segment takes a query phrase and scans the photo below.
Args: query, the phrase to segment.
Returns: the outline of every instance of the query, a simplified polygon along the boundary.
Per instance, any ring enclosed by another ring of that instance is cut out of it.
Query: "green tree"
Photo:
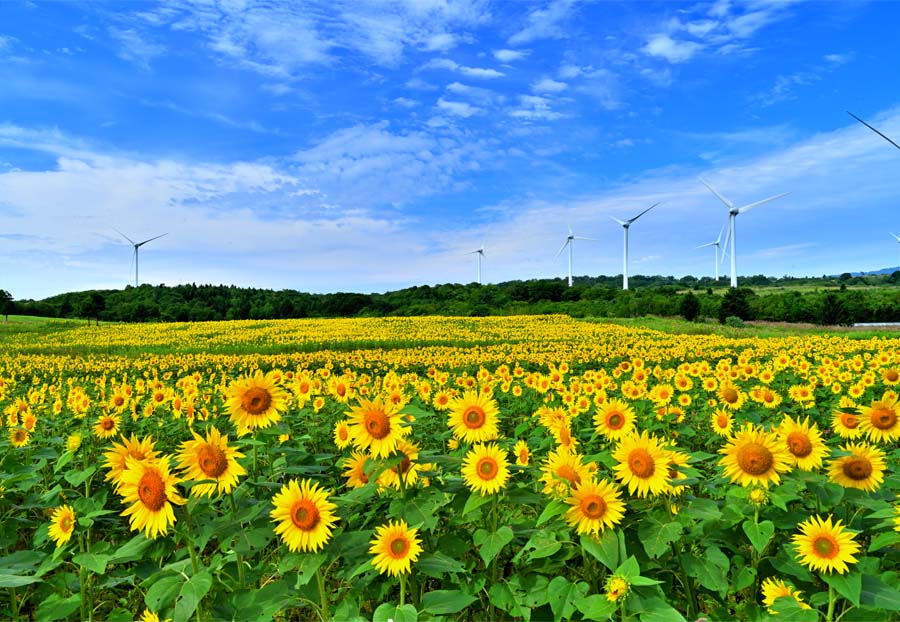
[[[692,322],[697,320],[700,312],[700,302],[698,297],[691,292],[689,292],[683,296],[680,305],[680,313],[684,318],[686,320]]]
[[[731,288],[726,292],[719,309],[718,318],[720,322],[724,324],[727,317],[736,316],[742,320],[750,320],[754,318],[750,302],[751,298],[755,297],[753,290],[748,288]]]
[[[8,320],[8,314],[15,312],[15,304],[11,295],[7,290],[0,289],[0,312],[4,315],[6,323]]]

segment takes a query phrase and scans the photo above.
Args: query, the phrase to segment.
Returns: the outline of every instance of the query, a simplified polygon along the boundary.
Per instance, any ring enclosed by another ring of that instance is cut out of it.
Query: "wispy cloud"
[[[573,10],[577,4],[576,0],[553,0],[541,8],[530,11],[526,18],[526,25],[508,38],[508,43],[512,45],[520,45],[545,38],[564,38],[569,34],[564,23],[571,17]]]
[[[672,39],[668,34],[657,34],[652,36],[642,50],[647,54],[653,56],[661,57],[673,64],[682,63],[689,60],[704,47],[701,44],[693,41],[679,41]]]
[[[528,50],[497,49],[493,51],[493,54],[496,59],[504,63],[508,63],[523,59],[528,56],[529,52]]]
[[[477,67],[463,66],[450,59],[444,58],[432,59],[420,67],[420,71],[429,70],[446,70],[460,73],[469,77],[484,79],[491,79],[503,77],[503,73],[491,68],[481,68]]]
[[[151,61],[164,53],[167,49],[164,45],[147,40],[144,35],[140,34],[134,28],[125,29],[114,27],[109,27],[109,35],[120,45],[117,52],[120,58],[133,63],[145,69],[149,69]]]
[[[764,106],[771,106],[780,102],[797,98],[796,92],[799,87],[810,86],[820,81],[836,69],[852,61],[853,55],[849,54],[828,54],[823,57],[823,62],[804,71],[778,75],[772,87],[766,91],[754,94],[750,99]]]

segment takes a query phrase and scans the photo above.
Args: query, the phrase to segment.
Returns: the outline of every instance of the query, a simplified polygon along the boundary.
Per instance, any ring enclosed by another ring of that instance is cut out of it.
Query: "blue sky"
[[[659,201],[660,205],[631,226],[629,274],[712,275],[712,250],[694,247],[715,240],[727,218],[727,209],[697,179],[701,176],[740,206],[784,191],[792,194],[737,218],[738,274],[809,275],[884,268],[897,264],[900,192],[900,151],[849,117],[848,109],[900,142],[899,4],[891,2],[625,2],[434,0],[332,0],[323,2],[0,2],[0,286],[21,300],[92,288],[121,288],[133,281],[132,249],[116,229],[137,241],[168,233],[140,250],[140,282],[175,284],[194,282],[309,291],[386,291],[423,283],[470,282],[477,276],[474,250],[484,243],[484,281],[566,276],[566,255],[554,256],[569,232],[599,240],[574,246],[574,274],[622,274],[622,230],[609,216],[626,219]]]

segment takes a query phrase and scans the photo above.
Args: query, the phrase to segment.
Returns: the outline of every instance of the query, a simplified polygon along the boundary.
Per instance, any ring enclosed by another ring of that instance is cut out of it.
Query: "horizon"
[[[569,232],[600,240],[574,242],[573,275],[622,275],[622,228],[609,218],[627,219],[660,202],[630,227],[628,274],[713,277],[712,251],[694,247],[716,241],[728,210],[697,178],[701,177],[739,207],[786,191],[791,193],[736,219],[738,276],[776,274],[801,278],[889,269],[899,257],[894,205],[900,193],[900,151],[847,114],[852,113],[894,141],[900,141],[900,87],[883,78],[886,62],[900,55],[900,43],[893,34],[900,6],[892,3],[775,2],[597,3],[562,0],[514,3],[469,0],[343,1],[257,4],[135,2],[120,6],[22,2],[0,4],[0,232],[0,286],[18,300],[39,300],[66,292],[134,286],[133,248],[117,231],[137,241],[165,234],[139,250],[141,284],[217,283],[278,291],[386,293],[414,286],[474,282],[478,274],[473,250],[484,244],[483,282],[567,278],[567,254],[555,255]],[[724,283],[729,269],[727,257],[718,269]]]

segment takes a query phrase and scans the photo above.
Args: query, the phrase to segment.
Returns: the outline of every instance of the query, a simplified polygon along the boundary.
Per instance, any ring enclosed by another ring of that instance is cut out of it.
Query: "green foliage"
[[[700,300],[691,292],[689,292],[685,295],[684,295],[680,304],[680,313],[685,320],[691,322],[695,321],[699,316],[701,308]]]

